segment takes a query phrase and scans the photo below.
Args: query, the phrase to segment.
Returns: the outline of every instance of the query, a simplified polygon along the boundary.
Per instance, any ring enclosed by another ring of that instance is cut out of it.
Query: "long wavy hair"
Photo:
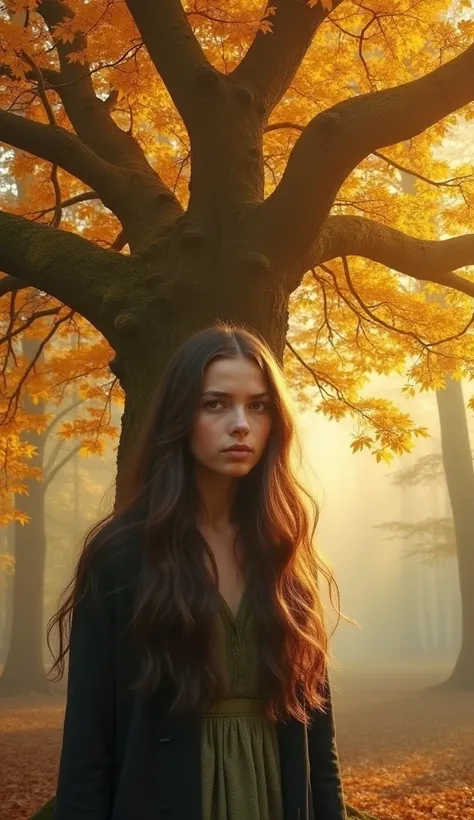
[[[140,650],[141,670],[132,688],[147,696],[167,681],[173,689],[172,713],[197,708],[212,702],[219,692],[220,676],[211,654],[212,628],[219,604],[216,565],[211,550],[196,525],[199,507],[188,435],[199,402],[204,371],[216,359],[243,357],[258,364],[266,377],[271,399],[272,426],[262,458],[246,476],[239,478],[231,514],[244,547],[245,577],[258,631],[262,681],[266,687],[268,716],[278,720],[291,716],[307,723],[307,710],[325,708],[328,667],[333,666],[319,586],[321,576],[327,580],[331,604],[341,618],[339,589],[331,571],[313,543],[318,516],[317,503],[296,475],[295,455],[301,460],[301,447],[295,427],[295,416],[282,370],[263,339],[239,325],[219,322],[189,338],[176,350],[151,401],[138,438],[123,471],[113,512],[93,526],[87,535],[72,578],[63,595],[63,603],[48,623],[47,640],[55,661],[48,675],[55,672],[57,681],[63,678],[66,654],[69,650],[73,611],[94,584],[90,563],[99,552],[119,541],[141,545],[140,570],[135,583],[133,617],[130,626]],[[56,656],[50,646],[50,634],[57,625],[60,639]],[[206,564],[206,554],[211,564],[213,578]]]

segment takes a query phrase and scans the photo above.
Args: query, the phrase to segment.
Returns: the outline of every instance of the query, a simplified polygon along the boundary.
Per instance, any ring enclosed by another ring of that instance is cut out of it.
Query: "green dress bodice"
[[[222,697],[209,712],[203,715],[201,732],[202,818],[206,820],[283,820],[279,751],[275,724],[262,713],[262,693],[259,686],[259,658],[258,641],[253,614],[245,592],[236,617],[222,597],[215,629],[215,650],[223,678]]]

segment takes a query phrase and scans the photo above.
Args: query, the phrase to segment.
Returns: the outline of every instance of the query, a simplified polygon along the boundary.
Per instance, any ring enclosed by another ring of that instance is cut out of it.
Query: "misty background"
[[[413,452],[380,464],[367,452],[353,454],[350,445],[356,428],[354,420],[331,421],[316,413],[304,411],[298,415],[305,462],[303,476],[319,502],[321,513],[316,540],[317,546],[334,571],[341,595],[342,613],[357,621],[357,626],[341,621],[331,641],[332,653],[343,671],[418,671],[447,677],[454,666],[461,645],[461,619],[458,568],[453,534],[450,528],[451,510],[441,459],[440,429],[435,394],[429,392],[408,400],[400,395],[401,379],[393,377],[372,379],[369,393],[394,400],[430,431],[431,437],[416,441]],[[59,448],[57,437],[49,434],[44,444],[43,464],[57,470],[48,483],[44,499],[46,544],[43,636],[47,621],[57,607],[59,596],[70,577],[86,531],[108,509],[113,497],[111,490],[115,474],[115,444],[109,443],[103,456],[82,457],[77,451],[77,442],[63,442]],[[5,664],[11,635],[13,574],[7,562],[0,571],[0,665]],[[15,526],[21,539],[30,542],[31,556],[42,535],[33,513],[31,524],[0,527],[0,554],[15,555]],[[68,400],[54,412],[64,421],[80,411]],[[407,481],[405,475],[425,463],[425,479]],[[32,616],[26,595],[20,617],[26,625]],[[472,413],[467,407],[470,385],[463,392],[471,437],[473,429]],[[43,640],[43,659],[48,669],[52,658]],[[121,407],[112,407],[113,421],[120,424]],[[19,509],[25,509],[25,496],[17,498]],[[29,676],[27,661],[22,674]],[[329,606],[330,624],[335,623]],[[32,559],[31,572],[37,572]]]

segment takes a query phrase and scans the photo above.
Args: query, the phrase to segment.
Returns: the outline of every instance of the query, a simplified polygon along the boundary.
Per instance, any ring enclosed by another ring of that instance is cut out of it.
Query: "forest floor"
[[[338,747],[347,802],[362,810],[373,813],[381,820],[474,820],[474,692],[450,693],[430,689],[444,678],[440,671],[373,673],[347,670],[342,674],[332,674],[333,696],[336,714]],[[54,794],[61,738],[64,703],[62,699],[31,697],[0,701],[0,820],[27,820]]]

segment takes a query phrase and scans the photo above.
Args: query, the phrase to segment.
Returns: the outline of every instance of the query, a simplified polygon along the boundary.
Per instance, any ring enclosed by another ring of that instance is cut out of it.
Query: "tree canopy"
[[[353,449],[367,447],[380,459],[411,448],[413,437],[427,433],[390,402],[367,394],[371,374],[404,373],[406,394],[442,386],[445,376],[473,377],[474,239],[471,231],[474,178],[468,148],[473,108],[474,24],[470,2],[441,0],[273,0],[269,5],[253,0],[225,4],[216,0],[89,0],[8,0],[0,9],[0,140],[3,144],[0,192],[0,322],[3,378],[0,399],[3,422],[0,449],[10,480],[2,485],[5,500],[27,475],[28,445],[19,434],[33,423],[47,425],[53,416],[32,421],[15,400],[23,389],[56,402],[71,382],[82,378],[84,395],[92,400],[91,412],[73,430],[63,426],[62,435],[82,435],[85,449],[97,446],[104,405],[126,393],[134,378],[109,359],[126,359],[126,350],[149,348],[154,326],[177,320],[176,294],[186,293],[183,311],[190,313],[203,291],[228,315],[258,323],[257,304],[262,301],[271,317],[283,315],[289,299],[290,320],[284,353],[286,370],[299,401],[338,419],[350,413],[357,421]],[[17,348],[22,335],[37,339],[45,354],[43,362],[26,362]],[[204,320],[216,314],[214,302],[202,314]],[[79,338],[83,341],[64,350],[65,341]]]

